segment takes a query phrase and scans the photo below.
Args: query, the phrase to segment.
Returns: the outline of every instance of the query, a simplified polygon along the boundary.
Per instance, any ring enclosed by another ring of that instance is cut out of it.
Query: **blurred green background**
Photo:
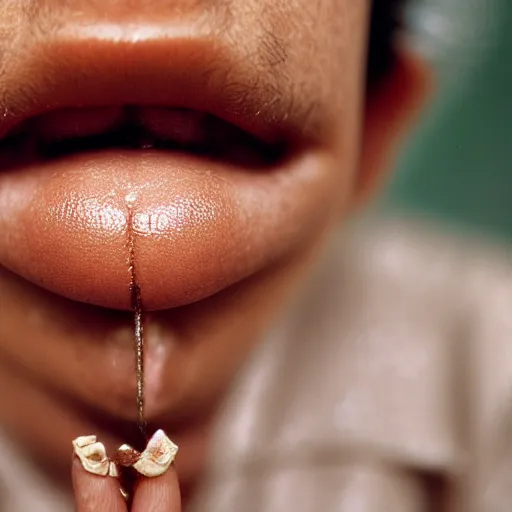
[[[437,85],[435,97],[424,113],[418,128],[412,136],[399,162],[398,170],[379,206],[386,211],[400,211],[429,216],[464,229],[512,241],[512,0],[413,0],[407,13],[411,42],[432,64],[435,71]]]

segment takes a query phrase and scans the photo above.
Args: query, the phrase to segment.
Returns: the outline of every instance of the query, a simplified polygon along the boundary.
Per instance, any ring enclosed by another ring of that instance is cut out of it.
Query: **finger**
[[[124,499],[120,491],[120,485],[118,479],[108,475],[105,476],[93,474],[85,470],[78,458],[74,456],[72,467],[72,476],[75,498],[76,512],[127,512],[127,507]]]
[[[145,477],[140,477],[134,493],[132,512],[181,512],[181,501],[180,490],[176,471],[173,464],[163,475],[151,478]]]

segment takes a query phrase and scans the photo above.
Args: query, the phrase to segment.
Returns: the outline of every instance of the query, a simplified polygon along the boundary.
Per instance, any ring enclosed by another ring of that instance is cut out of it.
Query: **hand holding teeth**
[[[110,460],[107,456],[105,447],[102,443],[97,441],[97,437],[93,435],[79,437],[73,441],[74,452],[77,456],[85,470],[96,475],[119,477],[117,466],[132,467],[142,475],[148,477],[155,477],[164,474],[172,464],[178,451],[178,447],[172,442],[162,430],[157,430],[148,443],[145,450],[141,453],[125,443],[116,452],[115,460]]]

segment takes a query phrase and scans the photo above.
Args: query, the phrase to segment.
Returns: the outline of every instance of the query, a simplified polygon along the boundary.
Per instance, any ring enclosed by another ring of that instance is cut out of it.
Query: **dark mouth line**
[[[290,148],[283,142],[273,143],[264,142],[240,128],[210,114],[205,114],[205,125],[206,135],[203,139],[186,143],[160,136],[152,132],[128,115],[125,119],[101,133],[89,135],[64,137],[51,140],[42,140],[41,134],[31,133],[31,123],[35,118],[28,119],[14,131],[0,140],[0,155],[22,155],[23,161],[48,161],[60,159],[73,154],[111,149],[132,150],[156,150],[188,153],[198,156],[250,167],[272,166],[284,157]],[[1,167],[5,167],[2,161]]]

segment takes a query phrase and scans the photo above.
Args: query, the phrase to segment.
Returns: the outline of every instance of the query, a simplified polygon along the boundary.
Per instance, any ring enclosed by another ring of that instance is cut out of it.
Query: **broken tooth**
[[[97,436],[93,435],[90,435],[86,436],[81,436],[72,441],[73,446],[76,447],[82,448],[88,446],[97,442]]]
[[[139,473],[147,477],[154,477],[159,476],[165,473],[173,462],[178,451],[178,447],[172,442],[162,430],[157,430],[149,441],[147,446],[133,466]]]
[[[119,472],[116,463],[112,461],[110,461],[109,464],[109,476],[116,478],[120,477],[119,476]]]
[[[93,474],[104,476],[108,475],[110,470],[110,462],[107,456],[105,447],[101,442],[97,442],[97,437],[93,435],[89,436],[81,436],[77,438],[72,442],[75,454],[76,454],[85,470]]]
[[[154,477],[159,476],[166,472],[174,460],[178,450],[178,448],[167,436],[162,430],[157,430],[148,443],[145,450],[141,453],[127,444],[120,446],[116,453],[115,461],[118,465],[126,467],[132,467],[141,474],[147,477]]]
[[[148,443],[145,450],[141,453],[125,443],[117,451],[115,461],[111,461],[107,456],[105,447],[94,435],[77,437],[72,443],[75,453],[85,470],[95,475],[118,477],[119,475],[117,464],[127,467],[132,467],[145,477],[155,477],[164,474],[168,469],[175,459],[179,448],[167,436],[162,430],[157,430]]]
[[[141,456],[140,452],[139,452],[127,444],[124,444],[120,447],[119,447],[116,453],[116,462],[120,465],[126,467],[130,467],[134,465],[138,461]]]

